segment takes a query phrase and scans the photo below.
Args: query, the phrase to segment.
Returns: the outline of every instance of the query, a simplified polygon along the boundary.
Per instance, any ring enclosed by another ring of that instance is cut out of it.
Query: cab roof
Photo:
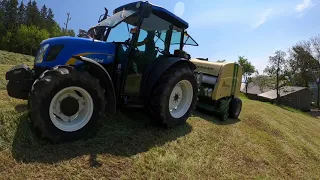
[[[171,23],[176,26],[181,28],[186,29],[189,27],[189,24],[185,21],[171,12],[164,8],[160,6],[155,5],[147,1],[137,1],[119,7],[115,9],[113,13],[115,14],[116,13],[123,10],[124,8],[127,10],[137,10],[141,7],[147,4],[148,2],[151,6],[152,4],[152,13],[157,16]],[[139,5],[140,2],[140,7]]]

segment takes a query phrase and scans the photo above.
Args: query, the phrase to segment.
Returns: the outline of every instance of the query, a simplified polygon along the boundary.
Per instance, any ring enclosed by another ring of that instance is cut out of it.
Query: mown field
[[[98,135],[94,138],[77,142],[54,145],[38,139],[31,130],[27,116],[26,105],[25,101],[9,98],[5,90],[5,73],[12,65],[23,62],[32,63],[32,57],[0,51],[0,164],[0,179],[171,179],[288,179],[320,179],[320,120],[303,113],[265,103],[253,101],[243,98],[243,110],[238,120],[230,119],[224,122],[219,121],[211,115],[201,113],[196,111],[193,116],[189,118],[186,125],[173,129],[168,130],[152,127],[149,119],[137,111],[130,112],[126,110],[118,114],[114,120],[107,120]]]

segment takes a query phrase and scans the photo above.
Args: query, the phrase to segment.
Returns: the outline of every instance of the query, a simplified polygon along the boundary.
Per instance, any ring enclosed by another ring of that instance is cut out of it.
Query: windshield
[[[173,45],[179,45],[181,40],[181,31],[173,30],[172,32],[172,36],[170,44]],[[198,46],[198,44],[186,31],[184,34],[184,45]],[[166,37],[166,31],[158,31],[156,34],[159,39],[164,42]]]
[[[97,26],[109,27],[113,28],[114,27],[123,20],[128,17],[135,13],[137,11],[129,10],[125,10],[125,9],[122,11],[120,11],[114,14],[113,16],[109,17],[98,24]]]

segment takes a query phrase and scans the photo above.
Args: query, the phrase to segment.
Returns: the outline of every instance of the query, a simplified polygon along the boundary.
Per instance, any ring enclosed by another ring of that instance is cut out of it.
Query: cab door
[[[161,54],[158,52],[157,47],[160,49],[164,48],[164,42],[156,35],[160,33],[156,31],[146,31],[141,29],[139,33],[138,39],[134,45],[133,51],[130,56],[128,62],[127,72],[125,75],[124,89],[123,90],[124,94],[140,95],[145,73],[147,72],[150,65],[154,63]]]

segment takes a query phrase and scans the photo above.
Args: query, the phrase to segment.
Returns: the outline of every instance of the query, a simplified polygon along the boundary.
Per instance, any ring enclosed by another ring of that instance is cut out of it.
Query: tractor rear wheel
[[[184,124],[194,110],[196,103],[198,90],[195,76],[193,72],[188,65],[182,64],[170,68],[160,77],[153,89],[150,102],[151,107],[151,111],[155,121],[156,119],[157,124],[164,125],[168,127],[173,127],[179,125]]]
[[[30,116],[32,123],[42,137],[50,140],[55,143],[61,141],[70,141],[77,140],[90,135],[94,135],[98,130],[100,124],[104,118],[105,110],[105,99],[104,90],[100,85],[98,80],[86,72],[80,72],[70,67],[58,67],[44,72],[35,82],[31,91],[29,100]]]
[[[238,118],[238,116],[239,116],[242,109],[242,103],[241,99],[237,98],[234,98],[231,100],[229,112],[229,117],[234,118]]]

